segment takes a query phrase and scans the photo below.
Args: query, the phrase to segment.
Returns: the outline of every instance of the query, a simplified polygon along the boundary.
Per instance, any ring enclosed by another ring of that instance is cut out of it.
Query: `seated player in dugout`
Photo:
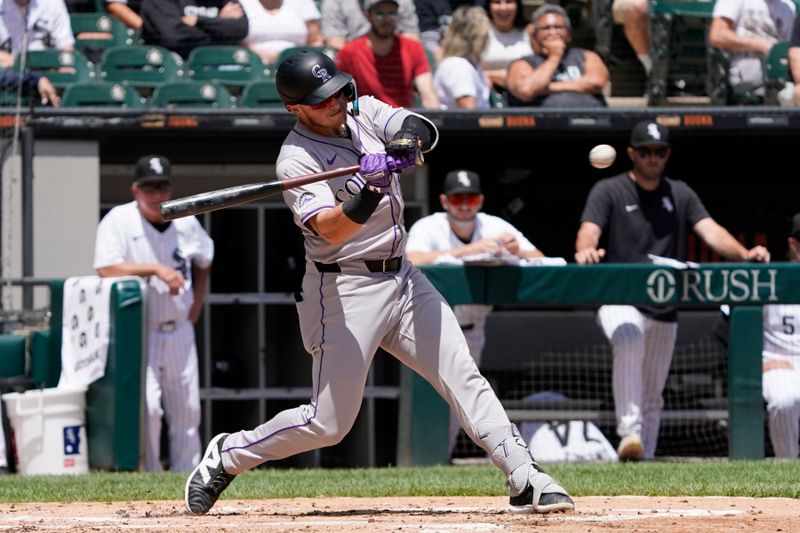
[[[410,229],[406,246],[406,256],[416,266],[461,259],[471,256],[480,257],[486,256],[528,258],[542,257],[543,253],[537,248],[515,227],[501,218],[481,212],[484,202],[479,175],[471,170],[461,169],[449,172],[445,177],[442,194],[438,197],[444,212],[434,213],[418,220]],[[454,306],[454,312],[476,365],[480,366],[485,341],[485,323],[493,306],[481,304],[464,304]],[[456,415],[451,415],[449,438],[449,451],[453,452],[460,427]]]
[[[363,400],[364,389],[374,354],[379,346],[428,381],[447,402],[472,440],[486,451],[507,480],[510,512],[543,513],[574,510],[574,503],[565,490],[536,463],[516,427],[509,420],[498,398],[475,364],[454,313],[428,279],[404,257],[405,232],[400,171],[415,166],[422,152],[431,152],[438,142],[438,130],[428,119],[407,110],[394,108],[370,96],[358,96],[352,75],[339,70],[327,55],[314,51],[303,51],[290,56],[277,67],[276,82],[282,101],[298,120],[282,145],[276,168],[280,180],[352,165],[360,168],[355,173],[285,191],[283,196],[305,241],[307,264],[297,307],[303,344],[313,359],[312,393],[308,403],[284,411],[255,428],[216,435],[209,444],[203,458],[186,481],[184,497],[187,508],[194,514],[206,514],[226,487],[239,474],[265,463],[341,442],[354,424]]]

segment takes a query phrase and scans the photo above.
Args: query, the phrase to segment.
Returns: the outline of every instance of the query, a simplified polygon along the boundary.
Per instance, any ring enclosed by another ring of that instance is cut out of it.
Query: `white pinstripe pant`
[[[146,370],[146,431],[145,468],[149,471],[163,471],[160,461],[161,419],[165,415],[169,426],[170,470],[178,472],[190,472],[201,459],[201,444],[199,434],[200,412],[198,362],[193,327],[190,321],[184,319],[171,334],[150,329],[148,333],[148,362]]]
[[[775,457],[797,459],[800,453],[800,371],[796,369],[784,369],[773,369],[763,374],[763,394],[766,401],[769,421],[769,434],[774,449]]]
[[[0,467],[5,468],[9,467],[7,460],[7,450],[5,440],[5,435],[4,430],[1,423],[0,425]],[[2,415],[2,411],[4,407],[1,398],[0,400],[0,418]]]
[[[598,310],[598,322],[612,346],[613,357],[612,384],[617,422],[617,431],[620,437],[636,433],[640,435],[644,445],[646,458],[653,458],[657,444],[663,400],[662,394],[668,375],[677,334],[677,323],[658,321],[645,316],[633,306],[621,305],[605,305]]]

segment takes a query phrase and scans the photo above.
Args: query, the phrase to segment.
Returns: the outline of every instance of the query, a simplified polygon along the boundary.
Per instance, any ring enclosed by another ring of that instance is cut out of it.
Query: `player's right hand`
[[[366,180],[368,185],[378,190],[383,193],[389,192],[391,184],[391,170],[388,164],[388,158],[387,154],[365,154],[361,156],[359,163],[360,165],[360,174]]]
[[[602,249],[597,249],[593,247],[588,247],[590,248],[585,248],[575,253],[575,259],[576,263],[581,264],[599,263],[605,255],[605,250],[601,248]]]
[[[167,284],[170,290],[170,294],[177,295],[184,286],[184,278],[178,271],[166,265],[161,264],[156,271],[156,275]]]

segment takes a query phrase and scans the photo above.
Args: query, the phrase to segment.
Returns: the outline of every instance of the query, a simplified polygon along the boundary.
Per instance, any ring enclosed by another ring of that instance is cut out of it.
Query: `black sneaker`
[[[509,503],[509,511],[516,513],[539,513],[544,514],[554,512],[560,512],[573,511],[575,507],[573,501],[564,489],[550,476],[543,471],[537,464],[533,463],[533,467],[529,471],[529,477],[527,485],[521,493],[515,496],[510,496]],[[538,500],[534,503],[534,492],[539,493]]]
[[[199,515],[205,514],[213,507],[219,496],[236,476],[226,472],[223,467],[221,457],[222,444],[229,433],[222,433],[214,437],[208,445],[201,461],[188,477],[185,486],[185,502],[188,509],[191,513]]]

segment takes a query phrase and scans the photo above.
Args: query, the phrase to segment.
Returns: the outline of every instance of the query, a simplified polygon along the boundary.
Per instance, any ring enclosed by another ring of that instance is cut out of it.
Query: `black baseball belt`
[[[363,260],[362,262],[367,271],[372,272],[398,272],[402,266],[403,258],[399,256],[393,258],[381,260]],[[325,273],[342,273],[342,266],[337,263],[324,263],[315,261],[314,264],[318,272]]]

